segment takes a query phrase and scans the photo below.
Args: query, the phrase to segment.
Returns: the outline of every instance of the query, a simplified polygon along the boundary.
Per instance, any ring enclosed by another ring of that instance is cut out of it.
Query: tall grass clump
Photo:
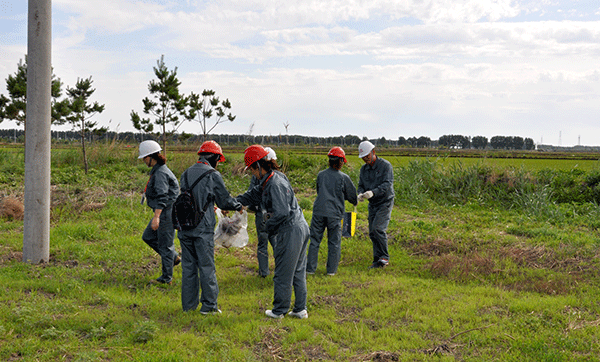
[[[410,161],[406,167],[398,167],[394,169],[394,176],[395,178],[394,185],[396,196],[396,203],[413,205],[419,207],[424,206],[431,197],[430,197],[434,182],[439,177],[436,165],[431,159],[421,160]]]
[[[597,212],[593,212],[600,201],[600,172],[596,171],[587,172],[580,169],[560,170],[545,168],[536,172],[522,167],[510,166],[498,169],[479,162],[467,166],[459,160],[448,164],[446,159],[427,159],[412,160],[405,166],[394,166],[396,204],[421,208],[427,207],[435,204],[444,207],[470,204],[520,212],[522,216],[539,221],[550,221],[555,225],[575,220],[592,225],[599,224],[594,219]]]

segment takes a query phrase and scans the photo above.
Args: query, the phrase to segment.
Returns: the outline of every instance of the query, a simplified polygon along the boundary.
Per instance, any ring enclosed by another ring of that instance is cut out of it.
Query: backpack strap
[[[206,176],[211,173],[215,172],[217,171],[213,168],[211,168],[199,176],[198,178],[191,186],[188,190],[192,196],[193,198],[193,189],[198,183],[201,180]],[[202,213],[206,212],[206,210],[209,204],[209,202],[207,202],[207,203],[202,209]],[[188,176],[186,179],[186,182],[187,180],[189,185],[189,173]]]
[[[197,185],[199,181],[209,174],[216,171],[214,168],[212,168],[208,170],[201,175],[199,177],[187,190],[191,192],[196,185]],[[188,182],[188,186],[189,184],[189,173],[188,176],[186,179]]]

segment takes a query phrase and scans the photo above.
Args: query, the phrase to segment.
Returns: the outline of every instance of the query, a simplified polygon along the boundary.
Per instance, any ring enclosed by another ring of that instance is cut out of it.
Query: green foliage
[[[137,150],[117,144],[92,146],[89,155],[94,168],[86,175],[77,167],[82,157],[73,148],[52,149],[52,173],[53,193],[50,262],[38,266],[21,262],[22,222],[6,222],[0,230],[0,285],[0,360],[145,361],[251,361],[284,360],[367,361],[371,360],[446,361],[596,360],[600,352],[597,327],[600,319],[600,261],[597,256],[600,211],[594,202],[559,202],[557,187],[594,188],[599,177],[595,171],[563,172],[553,169],[490,165],[486,160],[464,161],[387,157],[395,167],[397,201],[388,230],[391,265],[382,270],[368,270],[373,251],[368,235],[367,202],[359,203],[356,236],[343,239],[340,266],[335,277],[326,276],[327,239],[321,243],[317,273],[307,278],[309,319],[270,320],[263,315],[273,299],[273,279],[257,277],[256,238],[253,215],[249,216],[250,245],[242,249],[215,249],[221,315],[209,316],[181,311],[181,267],[176,267],[173,286],[148,286],[160,273],[160,257],[141,240],[141,234],[153,213],[138,201],[149,171],[136,157]],[[301,204],[314,202],[316,172],[328,166],[324,156],[295,155],[293,151],[277,152]],[[232,194],[245,191],[250,179],[243,172],[242,152],[226,151],[227,162],[218,167]],[[198,159],[192,149],[169,154],[168,164],[177,176]],[[356,183],[362,160],[354,158],[343,169]],[[10,162],[22,160],[22,151],[0,150],[0,159]],[[16,187],[2,183],[3,192],[16,193]],[[0,169],[0,176],[6,177],[11,168]],[[309,207],[304,216],[310,221]]]
[[[215,91],[205,89],[200,96],[192,92],[189,97],[189,112],[188,119],[192,120],[196,118],[201,127],[202,133],[202,141],[206,140],[209,133],[219,124],[228,121],[233,122],[236,117],[230,113],[226,115],[227,110],[231,109],[231,104],[228,98],[219,103],[219,97],[215,97]],[[212,126],[206,122],[214,117],[214,123]]]
[[[147,343],[155,338],[159,329],[158,325],[153,321],[142,321],[137,323],[135,328],[133,332],[133,343]]]
[[[6,79],[6,84],[8,93],[8,97],[0,94],[0,123],[5,119],[14,120],[18,126],[25,123],[26,119],[27,91],[27,56],[25,56],[25,61],[19,60],[17,67],[17,72],[13,75],[9,75]],[[52,74],[51,87],[52,106],[51,113],[51,122],[55,124],[60,124],[64,123],[64,119],[67,102],[66,100],[61,101],[57,100],[61,97],[62,89],[62,82]]]
[[[149,118],[141,118],[138,113],[132,110],[131,115],[131,120],[135,128],[146,133],[152,133],[155,125],[159,127],[157,134],[161,135],[163,149],[166,153],[166,144],[168,135],[175,132],[182,122],[189,118],[193,118],[186,114],[185,109],[189,102],[189,98],[180,93],[179,88],[181,83],[177,76],[177,67],[170,71],[165,64],[164,59],[164,54],[157,62],[157,66],[153,68],[157,80],[151,80],[148,86],[148,89],[152,98],[147,97],[142,100],[144,107],[143,112],[156,118],[153,121]],[[169,125],[173,128],[167,131]]]

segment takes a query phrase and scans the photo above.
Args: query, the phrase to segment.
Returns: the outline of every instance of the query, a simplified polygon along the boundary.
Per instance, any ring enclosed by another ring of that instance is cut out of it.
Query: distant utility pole
[[[51,0],[28,0],[28,54],[27,77],[27,99],[25,155],[25,187],[24,208],[23,261],[28,263],[35,264],[49,261],[50,190],[50,159],[51,90]]]

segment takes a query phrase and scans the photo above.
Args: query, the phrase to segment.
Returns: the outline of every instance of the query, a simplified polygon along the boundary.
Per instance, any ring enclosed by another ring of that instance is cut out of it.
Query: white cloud
[[[120,130],[130,130],[129,113],[132,109],[139,112],[157,59],[164,53],[168,68],[178,67],[184,93],[215,89],[218,95],[231,100],[236,121],[222,125],[217,132],[246,133],[250,124],[255,123],[254,134],[284,134],[283,121],[291,122],[290,132],[312,135],[356,134],[360,136],[395,138],[401,135],[438,137],[448,133],[481,134],[487,136],[512,133],[538,140],[540,132],[558,133],[568,123],[587,133],[600,131],[595,125],[599,109],[600,81],[600,21],[596,18],[577,19],[598,10],[580,8],[572,1],[524,0],[413,0],[407,1],[385,0],[282,1],[234,0],[214,2],[196,1],[137,0],[54,0],[53,63],[55,74],[70,86],[79,77],[92,76],[97,90],[93,98],[106,105],[106,111],[96,120],[120,125]],[[10,20],[22,30],[5,30],[0,36],[0,72],[6,75],[14,72],[18,61],[26,51],[26,44],[16,36],[26,28],[19,20]],[[183,130],[195,133],[197,127],[186,125]],[[559,13],[560,8],[579,11]]]

